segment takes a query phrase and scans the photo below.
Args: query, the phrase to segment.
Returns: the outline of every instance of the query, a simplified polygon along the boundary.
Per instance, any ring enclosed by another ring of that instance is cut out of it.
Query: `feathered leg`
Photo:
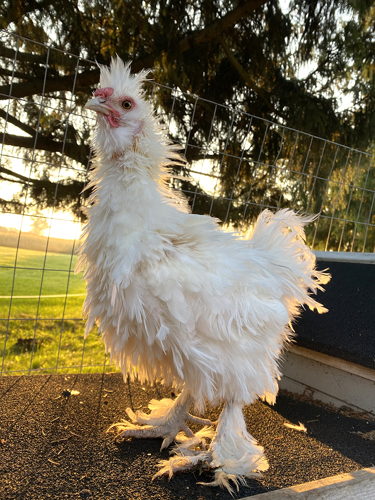
[[[210,486],[221,486],[227,488],[229,492],[233,493],[231,481],[238,490],[240,484],[244,484],[247,478],[258,478],[261,472],[267,470],[269,466],[263,452],[263,448],[257,445],[256,440],[248,433],[240,404],[232,402],[226,404],[219,418],[216,433],[211,428],[211,435],[204,429],[202,430],[203,438],[209,437],[213,439],[207,449],[204,438],[199,443],[197,439],[199,432],[194,439],[180,439],[181,443],[173,449],[174,455],[168,460],[164,460],[159,463],[160,470],[155,476],[167,475],[171,477],[174,472],[191,469],[198,464],[207,469],[214,469],[215,475],[214,480],[209,483],[198,483]]]
[[[215,469],[215,477],[213,482],[204,484],[212,486],[221,486],[226,488],[231,492],[230,481],[232,481],[237,488],[239,483],[245,483],[246,478],[256,478],[260,476],[262,471],[266,471],[269,467],[267,460],[264,455],[264,451],[263,447],[259,446],[251,434],[247,431],[241,405],[237,403],[227,403],[224,408],[220,416],[216,433],[212,441],[209,449],[212,458],[210,466]]]
[[[151,400],[148,406],[151,411],[149,414],[138,411],[135,414],[129,407],[125,410],[131,421],[123,420],[110,426],[109,431],[113,430],[117,431],[116,439],[141,438],[163,438],[161,450],[169,446],[176,437],[182,431],[189,438],[193,438],[194,434],[188,426],[186,422],[195,423],[201,425],[213,425],[209,420],[200,418],[189,414],[188,411],[192,403],[192,399],[188,391],[185,388],[178,397],[174,400],[166,398],[159,400]]]

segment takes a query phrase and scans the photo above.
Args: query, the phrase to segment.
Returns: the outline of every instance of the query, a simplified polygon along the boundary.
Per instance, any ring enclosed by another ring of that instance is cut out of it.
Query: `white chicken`
[[[159,380],[182,391],[177,398],[150,401],[150,413],[127,411],[130,421],[124,420],[112,426],[122,439],[162,437],[162,448],[176,442],[171,459],[162,461],[156,476],[187,470],[198,465],[214,471],[215,476],[210,485],[232,486],[269,468],[262,449],[246,429],[242,408],[260,396],[272,403],[277,392],[279,375],[278,362],[282,349],[291,336],[290,324],[302,304],[323,313],[326,309],[309,296],[329,280],[329,274],[315,270],[315,257],[304,242],[303,226],[314,218],[299,216],[289,210],[263,211],[257,220],[250,240],[240,240],[236,234],[222,231],[213,217],[189,214],[186,203],[168,187],[168,165],[180,161],[176,148],[170,145],[142,92],[142,84],[148,72],[131,75],[130,66],[117,57],[112,60],[110,67],[101,66],[100,85],[85,107],[98,113],[93,146],[96,157],[89,184],[92,188],[79,259],[87,285],[84,313],[87,319],[86,334],[96,322],[112,360],[118,364],[123,374],[143,382]],[[201,413],[207,405],[216,405],[225,404],[217,423],[190,415],[191,406]],[[189,422],[205,425],[195,435],[188,426]]]

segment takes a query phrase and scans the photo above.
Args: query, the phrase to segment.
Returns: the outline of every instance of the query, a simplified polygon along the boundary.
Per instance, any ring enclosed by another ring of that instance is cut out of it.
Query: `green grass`
[[[47,256],[42,251],[19,249],[15,267],[16,248],[0,247],[0,372],[2,360],[4,358],[3,373],[13,373],[29,370],[38,370],[37,373],[65,372],[71,373],[101,371],[105,361],[104,349],[100,339],[94,330],[85,341],[83,336],[84,324],[81,318],[85,287],[82,277],[73,273],[76,260],[75,256],[48,252]],[[49,295],[61,295],[61,297],[45,297]]]

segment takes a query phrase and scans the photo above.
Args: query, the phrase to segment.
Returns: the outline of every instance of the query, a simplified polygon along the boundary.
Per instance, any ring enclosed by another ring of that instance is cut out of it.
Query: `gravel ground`
[[[159,452],[161,440],[137,440],[116,445],[111,435],[104,432],[110,424],[121,419],[127,406],[142,407],[153,397],[169,396],[162,387],[146,388],[136,384],[124,384],[119,374],[94,374],[90,375],[64,375],[0,378],[0,499],[70,499],[167,500],[174,499],[223,500],[232,498],[225,490],[197,485],[195,481],[210,481],[211,474],[205,473],[199,476],[198,471],[176,475],[171,481],[162,478],[151,482],[159,458],[168,458],[168,451]],[[242,497],[354,470],[375,464],[375,440],[366,439],[375,428],[375,423],[363,417],[332,411],[323,406],[313,405],[282,394],[274,407],[258,402],[245,409],[245,413],[249,430],[265,448],[271,467],[259,481],[250,480],[247,487],[242,487],[238,496]],[[306,433],[284,427],[285,422],[296,424],[300,421],[307,427]],[[216,419],[217,410],[213,410],[205,415]]]

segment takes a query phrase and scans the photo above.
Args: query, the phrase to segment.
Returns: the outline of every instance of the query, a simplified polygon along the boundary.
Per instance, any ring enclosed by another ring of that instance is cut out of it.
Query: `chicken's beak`
[[[88,100],[88,101],[85,106],[85,109],[89,109],[105,115],[109,115],[110,114],[110,110],[103,101],[103,100],[104,99],[95,97],[93,98]]]

